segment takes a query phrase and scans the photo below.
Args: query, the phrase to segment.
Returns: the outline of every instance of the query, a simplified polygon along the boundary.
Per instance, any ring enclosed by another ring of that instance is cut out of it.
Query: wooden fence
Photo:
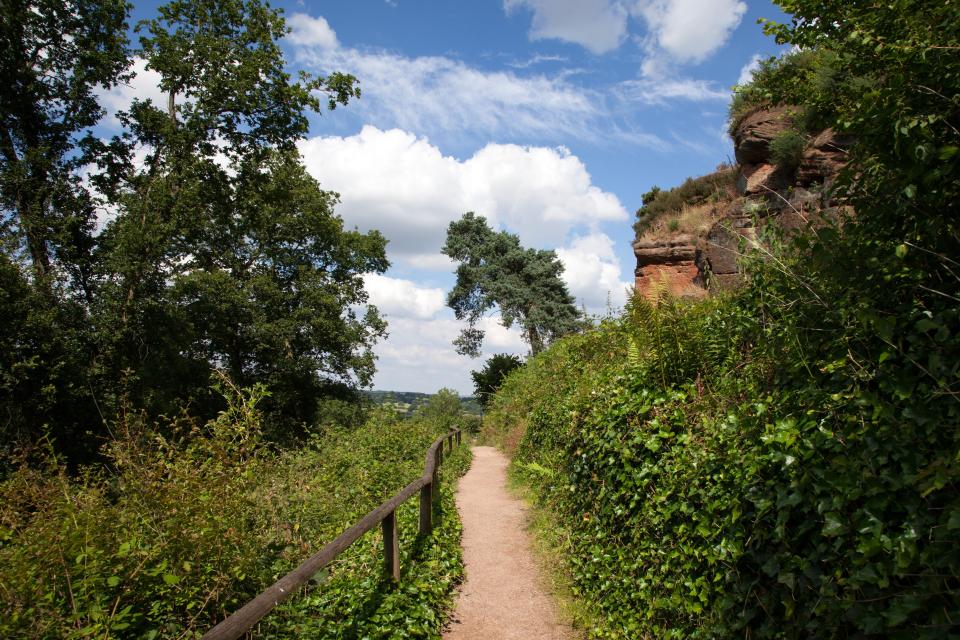
[[[445,449],[450,452],[455,444],[461,444],[462,433],[460,429],[456,429],[437,439],[426,452],[424,474],[409,484],[388,500],[380,505],[318,552],[304,561],[300,565],[203,635],[202,640],[235,640],[247,632],[278,604],[288,598],[365,533],[381,524],[383,536],[384,570],[389,577],[396,581],[400,580],[399,545],[396,510],[400,505],[416,493],[420,492],[419,509],[419,535],[429,535],[433,528],[434,509],[439,507],[440,496],[439,473]]]

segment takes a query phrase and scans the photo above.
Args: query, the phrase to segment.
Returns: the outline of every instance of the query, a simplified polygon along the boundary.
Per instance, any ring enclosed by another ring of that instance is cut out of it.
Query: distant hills
[[[418,407],[428,402],[434,394],[415,392],[401,391],[376,390],[363,392],[377,405],[393,405],[398,412],[408,417],[412,416]],[[473,396],[461,396],[460,399],[465,412],[472,415],[482,415],[482,408]]]

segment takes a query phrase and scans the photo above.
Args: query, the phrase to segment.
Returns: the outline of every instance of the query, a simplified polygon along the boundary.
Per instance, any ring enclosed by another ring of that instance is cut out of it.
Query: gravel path
[[[455,613],[444,638],[455,640],[567,640],[573,637],[569,627],[558,623],[554,601],[543,590],[533,558],[526,526],[525,508],[522,502],[509,495],[506,488],[506,469],[509,461],[493,447],[474,447],[472,467],[458,484],[457,505],[463,524],[463,543],[466,578],[459,595]]]

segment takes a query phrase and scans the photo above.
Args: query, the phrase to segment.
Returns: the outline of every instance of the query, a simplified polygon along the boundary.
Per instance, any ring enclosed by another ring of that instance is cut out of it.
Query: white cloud
[[[338,47],[337,36],[324,17],[315,17],[302,13],[293,13],[286,21],[291,30],[286,39],[292,44],[300,46],[319,47],[323,49],[334,49]]]
[[[386,131],[368,125],[353,137],[316,137],[299,144],[308,170],[328,189],[340,192],[342,201],[337,210],[347,224],[366,230],[379,228],[390,241],[388,248],[391,258],[410,266],[451,271],[450,262],[439,253],[449,223],[471,210],[488,218],[491,224],[503,226],[520,235],[523,244],[548,248],[561,245],[572,228],[592,228],[605,221],[625,221],[629,216],[615,195],[595,187],[584,164],[566,149],[489,144],[465,161],[444,155],[427,140],[397,129]]]
[[[412,281],[371,273],[364,276],[365,289],[369,294],[371,303],[377,306],[382,313],[389,318],[398,317],[405,318],[428,319],[433,317],[445,307],[445,293],[442,289],[421,287]]]
[[[613,240],[604,233],[595,232],[588,235],[575,238],[569,245],[556,250],[558,256],[565,266],[563,276],[571,293],[576,299],[578,304],[584,304],[590,313],[601,313],[606,311],[608,302],[615,308],[622,307],[626,301],[626,291],[634,283],[621,280],[621,266],[615,253]]]
[[[739,24],[748,7],[742,0],[638,0],[635,6],[635,12],[644,18],[649,28],[652,41],[656,47],[674,61],[682,63],[702,62],[725,43]]]
[[[480,70],[455,59],[441,56],[408,57],[383,50],[327,49],[320,47],[297,46],[293,53],[300,65],[323,74],[338,70],[360,77],[364,97],[351,105],[351,111],[370,122],[424,134],[454,136],[464,139],[472,137],[517,137],[525,139],[570,137],[602,141],[606,138],[599,133],[610,118],[602,93],[569,83],[565,74],[520,76],[513,72]]]
[[[528,350],[517,328],[504,329],[495,317],[483,318],[479,327],[485,330],[484,352],[480,358],[474,359],[457,354],[452,343],[464,325],[454,319],[450,311],[445,316],[426,320],[405,318],[389,319],[389,339],[377,344],[374,350],[378,356],[377,371],[374,383],[375,388],[386,390],[405,390],[432,393],[443,387],[449,387],[469,395],[473,389],[470,371],[481,368],[485,359],[496,353],[509,353],[524,355]]]
[[[730,91],[710,81],[681,78],[648,77],[637,80],[624,81],[617,86],[617,93],[621,98],[630,102],[637,102],[650,105],[662,104],[680,99],[697,102],[710,101],[728,101],[730,96]]]
[[[118,128],[120,123],[116,116],[118,111],[128,111],[134,99],[138,99],[143,101],[150,100],[159,108],[164,108],[166,104],[167,94],[160,89],[161,76],[157,71],[146,68],[148,62],[142,58],[134,58],[130,71],[134,74],[128,83],[115,86],[108,90],[101,88],[97,94],[97,98],[102,107],[106,110],[106,123],[113,128]]]
[[[760,64],[764,57],[759,54],[754,54],[748,62],[742,67],[736,85],[742,85],[750,83],[753,79],[753,73],[760,68]]]
[[[628,11],[619,3],[606,0],[504,0],[504,8],[509,12],[525,7],[533,12],[533,20],[529,34],[532,39],[557,39],[581,45],[593,52],[599,54],[618,48],[626,35]]]

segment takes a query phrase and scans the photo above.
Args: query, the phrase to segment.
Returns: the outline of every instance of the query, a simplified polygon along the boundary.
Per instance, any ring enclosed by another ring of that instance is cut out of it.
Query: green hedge
[[[688,304],[669,301],[656,309],[637,299],[623,316],[585,335],[565,338],[510,377],[497,396],[485,423],[486,436],[504,447],[515,441],[514,468],[565,528],[567,566],[575,589],[592,617],[580,621],[594,638],[845,638],[852,637],[953,638],[951,622],[960,619],[960,544],[960,501],[952,481],[960,468],[957,424],[919,419],[923,402],[908,398],[897,406],[862,382],[841,376],[814,353],[801,363],[797,347],[784,348],[797,331],[756,316],[758,292],[773,292],[773,282],[760,278],[738,297]]]

